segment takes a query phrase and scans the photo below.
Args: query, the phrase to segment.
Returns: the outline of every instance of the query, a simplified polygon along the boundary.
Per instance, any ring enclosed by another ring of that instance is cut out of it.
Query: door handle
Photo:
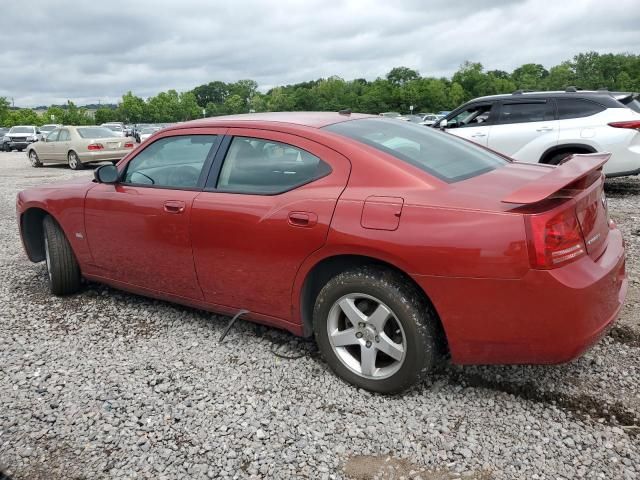
[[[471,137],[476,138],[486,137],[486,134],[482,133],[475,133],[477,134],[472,134]]]
[[[186,207],[186,205],[184,202],[180,201],[173,200],[169,200],[164,203],[164,211],[168,213],[177,214],[183,213]]]
[[[311,227],[317,224],[318,217],[315,213],[309,212],[294,211],[288,214],[288,223],[293,226],[302,227]]]
[[[541,127],[537,129],[536,130],[536,131],[541,132],[548,132],[553,130],[553,128],[551,127]]]

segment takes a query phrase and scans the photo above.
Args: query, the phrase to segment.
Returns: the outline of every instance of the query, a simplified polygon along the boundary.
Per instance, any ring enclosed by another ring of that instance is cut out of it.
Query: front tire
[[[435,313],[416,286],[394,271],[372,266],[365,266],[341,273],[328,282],[317,297],[313,317],[314,333],[322,356],[337,375],[355,386],[379,393],[398,393],[423,380],[435,364],[438,356],[437,323]]]
[[[30,150],[28,155],[32,167],[37,168],[42,166],[42,164],[35,150]]]
[[[77,292],[80,288],[80,284],[81,278],[79,266],[69,243],[63,231],[56,221],[51,216],[46,216],[43,221],[45,255],[46,263],[49,279],[49,285],[51,293],[55,295],[67,295]]]
[[[83,165],[75,151],[70,151],[68,154],[68,163],[69,167],[73,170],[79,170],[83,169]]]

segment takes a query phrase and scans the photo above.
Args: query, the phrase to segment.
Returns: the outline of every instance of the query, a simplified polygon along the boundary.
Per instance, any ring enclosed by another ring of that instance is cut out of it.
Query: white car
[[[140,139],[140,142],[143,142],[156,132],[160,130],[162,128],[160,127],[146,127],[141,130],[139,135]]]
[[[477,98],[459,107],[434,125],[454,135],[466,138],[520,161],[537,163],[558,164],[571,154],[580,153],[608,152],[613,154],[604,167],[604,173],[609,177],[640,174],[640,104],[636,94],[630,93],[602,91],[580,91],[570,86],[565,92],[515,92],[509,95],[499,95]]]
[[[114,123],[105,123],[101,124],[101,127],[105,127],[109,129],[114,132],[114,136],[119,137],[125,137],[126,135],[124,124],[116,122],[112,122]]]

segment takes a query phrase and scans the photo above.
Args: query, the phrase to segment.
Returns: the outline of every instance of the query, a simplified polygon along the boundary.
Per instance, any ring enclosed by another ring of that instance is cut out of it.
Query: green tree
[[[404,84],[410,81],[418,79],[420,77],[418,71],[411,69],[407,67],[394,67],[391,71],[387,73],[386,78],[392,85],[399,86]]]

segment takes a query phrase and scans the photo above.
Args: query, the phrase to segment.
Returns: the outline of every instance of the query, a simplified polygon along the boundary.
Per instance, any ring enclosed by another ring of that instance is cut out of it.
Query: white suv
[[[611,159],[604,165],[604,173],[609,177],[640,174],[640,103],[636,94],[604,91],[581,91],[569,86],[565,92],[528,92],[518,91],[508,95],[499,95],[477,98],[459,107],[434,125],[458,136],[466,138],[520,161],[558,164],[571,153],[611,152]]]

